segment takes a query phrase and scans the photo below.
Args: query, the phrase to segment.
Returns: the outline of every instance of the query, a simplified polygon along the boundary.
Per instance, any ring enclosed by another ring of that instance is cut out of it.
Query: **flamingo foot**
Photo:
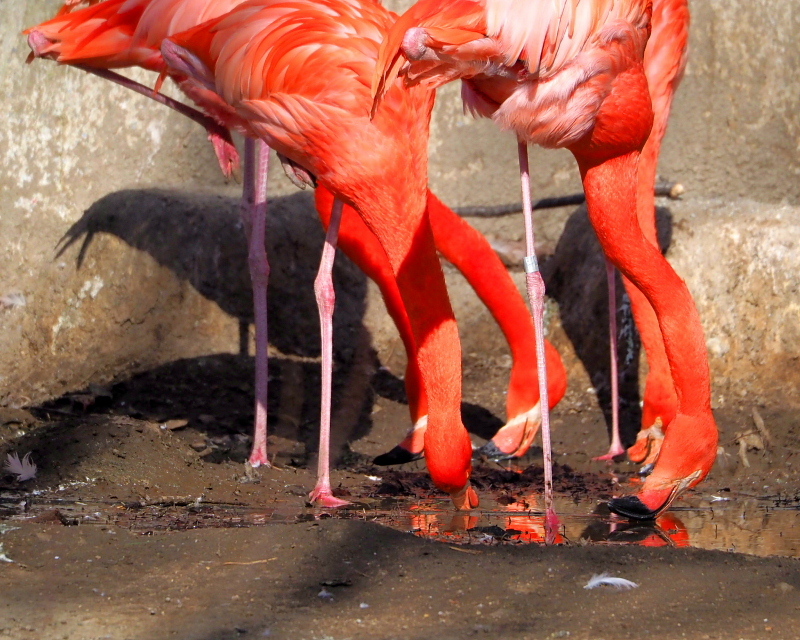
[[[450,495],[454,505],[457,510],[467,510],[479,507],[479,498],[473,487],[468,482],[462,490]]]
[[[317,485],[309,495],[309,500],[315,505],[328,508],[337,508],[346,506],[351,504],[349,501],[343,500],[334,496],[330,487]]]
[[[653,425],[649,428],[641,430],[637,436],[637,441],[627,451],[628,458],[633,462],[642,464],[645,466],[654,464],[659,455],[664,438],[664,433],[661,419],[657,418]]]
[[[607,453],[603,455],[592,458],[593,461],[613,461],[626,453],[626,449],[620,445],[618,446],[614,446],[612,445]]]
[[[246,464],[254,469],[258,468],[262,466],[265,468],[271,468],[272,466],[267,456],[266,450],[258,450],[254,449],[251,454]]]
[[[541,413],[540,406],[538,402],[533,408],[509,420],[495,435],[490,441],[476,450],[475,455],[479,457],[484,457],[493,461],[501,461],[524,456],[532,445],[541,424]]]
[[[403,441],[396,446],[390,451],[378,456],[373,460],[373,464],[384,466],[402,464],[421,459],[424,455],[424,436],[427,426],[427,416],[422,416],[409,431]]]

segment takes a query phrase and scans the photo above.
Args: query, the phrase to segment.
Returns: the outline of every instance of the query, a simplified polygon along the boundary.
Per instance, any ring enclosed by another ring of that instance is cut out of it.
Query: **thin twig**
[[[246,566],[266,563],[277,559],[277,557],[272,557],[274,558],[253,561],[245,562],[234,562],[236,561],[224,562],[221,564],[225,565],[237,565]]]
[[[453,546],[449,546],[450,549],[464,553],[476,555],[482,553],[482,551],[457,547]]]
[[[522,212],[522,203],[510,203],[512,204],[461,207],[454,209],[461,217],[476,217],[489,218],[515,214]],[[564,196],[560,196],[541,199],[533,203],[533,209],[535,210],[582,205],[585,201],[585,195],[580,193]],[[685,191],[684,187],[679,183],[661,182],[655,186],[655,195],[661,197],[667,197],[671,199],[679,199]]]

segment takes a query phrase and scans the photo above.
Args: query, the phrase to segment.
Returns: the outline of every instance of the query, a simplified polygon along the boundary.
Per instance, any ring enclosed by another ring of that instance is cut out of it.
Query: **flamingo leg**
[[[621,442],[619,427],[619,386],[618,363],[618,334],[616,318],[617,313],[616,296],[616,269],[611,261],[605,258],[608,289],[610,360],[611,397],[612,428],[611,433],[611,441],[609,449],[606,454],[594,458],[594,460],[612,460],[626,451]]]
[[[333,496],[330,484],[330,440],[332,373],[333,358],[332,349],[332,322],[335,303],[335,294],[332,278],[332,272],[344,202],[335,198],[318,274],[314,286],[320,319],[322,352],[322,378],[320,427],[317,482],[309,497],[311,501],[325,507],[340,507],[350,503]]]
[[[352,207],[345,205],[338,237],[338,245],[359,268],[379,286],[388,312],[397,327],[408,356],[405,381],[410,413],[414,425],[401,443],[388,452],[378,456],[373,462],[378,465],[400,464],[423,458],[424,436],[427,426],[427,399],[422,386],[422,380],[417,361],[417,351],[409,318],[388,259],[378,239]],[[327,228],[329,224],[334,195],[322,185],[315,190],[316,206],[323,224]]]
[[[247,463],[252,467],[271,466],[267,453],[267,404],[268,382],[268,354],[267,289],[270,271],[265,244],[267,204],[267,182],[270,149],[263,141],[245,138],[244,179],[242,206],[242,216],[248,240],[248,262],[253,291],[255,332],[255,410],[253,447]]]
[[[536,259],[530,184],[528,153],[527,143],[519,141],[518,147],[526,241],[526,256],[524,260],[527,290],[534,324],[536,345],[541,414],[541,426],[543,449],[544,469],[545,535],[545,544],[554,544],[559,523],[553,504],[552,453],[550,431],[548,390],[543,318],[545,285]]]

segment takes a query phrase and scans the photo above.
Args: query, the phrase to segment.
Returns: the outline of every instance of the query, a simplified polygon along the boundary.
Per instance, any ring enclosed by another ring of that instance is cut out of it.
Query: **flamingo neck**
[[[653,306],[659,321],[679,402],[685,413],[694,412],[700,413],[710,412],[710,375],[702,326],[693,300],[684,282],[668,264],[656,247],[644,238],[637,215],[637,172],[640,154],[637,150],[599,163],[587,162],[576,154],[582,175],[590,219],[607,256],[644,294]]]

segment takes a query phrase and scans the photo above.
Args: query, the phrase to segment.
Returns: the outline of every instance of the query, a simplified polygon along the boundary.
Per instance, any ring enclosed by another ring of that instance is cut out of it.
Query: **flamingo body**
[[[522,141],[569,148],[579,164],[591,220],[608,258],[646,296],[657,317],[677,395],[678,411],[669,428],[653,474],[648,477],[638,495],[612,500],[611,508],[632,518],[649,518],[667,507],[679,493],[703,479],[713,464],[718,436],[710,405],[710,379],[700,318],[686,286],[640,229],[636,203],[639,155],[650,133],[653,115],[642,59],[650,28],[651,1],[558,0],[524,3],[524,21],[507,12],[517,4],[495,0],[449,2],[422,0],[399,19],[382,48],[375,84],[377,96],[404,70],[407,83],[435,86],[458,77],[468,80],[467,103],[517,134]]]
[[[426,458],[433,481],[452,496],[457,507],[477,505],[477,496],[469,486],[471,444],[460,419],[460,344],[430,226],[425,212],[427,200],[427,131],[434,95],[423,87],[408,91],[393,86],[383,107],[370,119],[371,96],[370,85],[380,41],[391,25],[392,15],[376,3],[333,0],[326,2],[264,0],[250,3],[228,15],[166,41],[161,49],[168,59],[203,87],[212,87],[246,121],[248,130],[315,176],[318,182],[355,209],[380,243],[388,259],[410,321],[428,404],[428,427],[425,439]],[[388,176],[404,176],[404,180],[384,179]]]

